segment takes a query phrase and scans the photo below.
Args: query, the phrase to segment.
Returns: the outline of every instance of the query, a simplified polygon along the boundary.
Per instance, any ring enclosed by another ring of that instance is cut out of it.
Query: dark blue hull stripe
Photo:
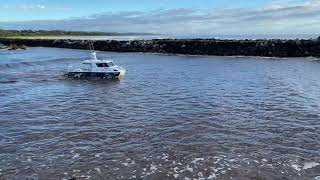
[[[67,77],[70,78],[94,78],[109,79],[118,78],[118,77],[120,74],[120,72],[107,72],[109,73],[101,72],[69,72],[68,74],[67,72]]]

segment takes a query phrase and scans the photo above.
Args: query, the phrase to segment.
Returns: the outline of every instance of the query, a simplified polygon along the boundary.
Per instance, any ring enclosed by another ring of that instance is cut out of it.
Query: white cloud
[[[303,5],[303,3],[299,2],[296,1],[298,0],[272,0],[270,4],[269,4],[267,8],[272,9],[279,9],[288,7],[293,6]]]
[[[37,5],[24,5],[14,6],[4,5],[0,7],[0,9],[15,10],[27,11],[42,10],[56,11],[65,10],[70,10],[70,8],[64,7],[48,7],[44,5],[40,4],[35,4]]]
[[[22,5],[20,6],[16,6],[16,9],[21,10],[38,10],[36,9],[40,10],[38,9],[43,9],[47,8],[43,5]]]
[[[41,9],[45,9],[47,7],[43,5],[36,5],[37,8]]]
[[[320,0],[309,0],[303,3],[293,3],[297,0],[277,0],[268,6],[257,9],[241,8],[243,9],[211,9],[206,11],[190,9],[160,9],[147,12],[138,11],[124,12],[111,12],[87,17],[70,19],[49,21],[50,20],[7,23],[0,23],[0,27],[11,29],[48,29],[79,30],[98,31],[121,32],[145,32],[175,34],[265,34],[316,33],[320,32],[320,17]]]

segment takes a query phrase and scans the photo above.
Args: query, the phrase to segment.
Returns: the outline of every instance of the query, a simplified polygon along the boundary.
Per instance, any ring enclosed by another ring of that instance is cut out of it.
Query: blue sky
[[[237,0],[160,0],[156,1],[152,0],[141,0],[137,1],[133,0],[89,0],[91,1],[83,0],[11,0],[0,4],[2,7],[0,13],[0,21],[21,21],[34,20],[61,19],[79,17],[114,11],[145,11],[161,9],[195,8],[196,9],[221,8],[256,8],[264,6],[269,3],[268,0],[249,0],[245,1]]]
[[[146,32],[160,33],[182,34],[259,34],[314,33],[320,32],[320,4],[320,0],[156,0],[76,0],[9,0],[0,4],[0,28],[9,29],[45,29],[88,30],[120,32]]]

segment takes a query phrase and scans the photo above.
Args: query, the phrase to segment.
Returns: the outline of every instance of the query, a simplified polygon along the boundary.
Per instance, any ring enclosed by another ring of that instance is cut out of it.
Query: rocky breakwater
[[[7,46],[4,45],[0,43],[0,49],[7,49]]]
[[[177,54],[200,55],[236,56],[254,56],[277,57],[306,57],[311,56],[316,57],[320,57],[320,36],[318,39],[302,40],[280,40],[276,39],[272,40],[229,40],[207,39],[167,39],[145,40],[122,41],[106,40],[93,41],[96,50],[118,52],[141,52],[162,53]],[[6,38],[0,39],[0,43],[7,45],[13,44],[30,46],[31,47],[55,47],[60,48],[83,49],[89,49],[89,41],[83,40],[61,40],[39,39],[11,39]]]

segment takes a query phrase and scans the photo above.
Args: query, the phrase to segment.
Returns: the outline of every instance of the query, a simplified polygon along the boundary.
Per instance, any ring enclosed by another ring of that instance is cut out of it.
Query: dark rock
[[[18,46],[15,44],[11,44],[8,49],[9,50],[18,50]]]
[[[7,49],[7,46],[4,45],[0,43],[0,49]]]
[[[25,50],[28,48],[26,46],[22,44],[23,45],[18,45],[14,43],[15,44],[10,44],[8,48],[8,50]]]
[[[270,40],[230,40],[208,39],[157,39],[153,40],[145,40],[123,41],[108,40],[94,41],[94,46],[96,50],[118,52],[146,52],[165,53],[178,54],[201,55],[237,56],[256,56],[279,57],[304,57],[309,56],[320,57],[320,40],[276,40],[278,39]],[[89,41],[81,40],[60,40],[38,39],[0,39],[0,43],[7,45],[13,50],[18,49],[24,49],[28,46],[33,47],[51,47],[77,49],[89,49]]]
[[[27,46],[23,45],[22,44],[19,48],[23,50],[26,50],[27,48]]]

